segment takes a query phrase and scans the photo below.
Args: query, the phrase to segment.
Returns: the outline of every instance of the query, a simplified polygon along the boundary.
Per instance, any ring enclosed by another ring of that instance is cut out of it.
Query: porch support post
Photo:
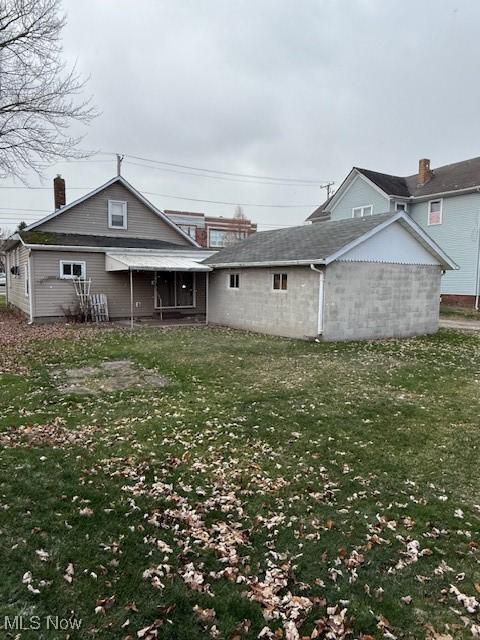
[[[134,306],[133,285],[133,272],[131,268],[130,269],[130,313],[131,317],[130,322],[130,327],[133,331],[134,325]]]
[[[208,326],[208,308],[209,288],[209,275],[210,271],[205,273],[206,281],[206,285],[205,306],[205,322]]]

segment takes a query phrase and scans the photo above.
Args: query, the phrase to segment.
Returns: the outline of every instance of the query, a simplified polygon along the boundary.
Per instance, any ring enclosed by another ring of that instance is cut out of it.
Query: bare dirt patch
[[[168,383],[167,378],[159,375],[154,371],[142,368],[128,360],[103,361],[100,365],[60,370],[55,370],[52,375],[59,384],[58,389],[65,394],[93,394],[106,393],[135,388],[164,388]]]

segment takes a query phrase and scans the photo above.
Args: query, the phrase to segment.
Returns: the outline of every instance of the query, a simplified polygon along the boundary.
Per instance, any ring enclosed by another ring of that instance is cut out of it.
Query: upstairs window
[[[288,275],[285,273],[273,273],[273,290],[278,291],[286,291],[288,287]]]
[[[192,238],[195,239],[196,237],[196,226],[194,225],[189,225],[179,224],[178,226],[186,233]]]
[[[229,288],[232,289],[239,289],[239,274],[237,273],[235,274],[229,274]]]
[[[428,203],[428,222],[427,220],[429,226],[434,225],[442,224],[442,200],[440,199],[438,200],[433,200]]]
[[[373,215],[373,205],[364,205],[366,206],[356,207],[352,209],[352,217],[355,218],[359,218]]]
[[[86,271],[86,263],[84,262],[64,261],[60,261],[60,279],[72,279],[76,278],[85,279]]]
[[[408,211],[407,207],[407,203],[403,202],[398,202],[398,200],[395,204],[395,210],[396,212],[403,211],[401,212],[406,212]]]
[[[108,200],[108,224],[109,228],[120,229],[127,229],[127,203],[123,201]]]

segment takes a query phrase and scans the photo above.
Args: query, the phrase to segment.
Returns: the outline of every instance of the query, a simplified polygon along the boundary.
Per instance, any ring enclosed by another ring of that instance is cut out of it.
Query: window
[[[407,212],[407,203],[403,202],[395,202],[395,211],[398,212],[400,211]]]
[[[108,200],[108,224],[109,228],[127,229],[127,203],[123,201]]]
[[[373,205],[365,205],[367,206],[356,207],[352,209],[352,217],[354,218],[358,218],[368,216],[373,214]]]
[[[72,279],[77,278],[84,279],[86,274],[86,262],[60,261],[60,279]]]
[[[209,247],[216,248],[220,248],[231,245],[237,242],[246,237],[246,233],[242,231],[237,231],[214,229],[209,229]]]
[[[28,299],[29,293],[29,264],[28,261],[25,265],[25,272],[24,270],[25,276],[24,287],[25,297],[27,297]]]
[[[437,225],[442,223],[442,200],[440,199],[438,200],[433,200],[428,203],[428,225]]]
[[[195,274],[190,272],[157,272],[155,278],[155,308],[187,308],[196,306],[195,297]]]
[[[239,274],[237,273],[235,274],[229,274],[229,288],[232,289],[239,289]]]
[[[288,290],[287,289],[287,274],[285,273],[274,273],[273,276],[273,290],[284,291]]]
[[[194,225],[188,225],[180,224],[179,227],[192,238],[195,239],[196,237],[196,226]]]

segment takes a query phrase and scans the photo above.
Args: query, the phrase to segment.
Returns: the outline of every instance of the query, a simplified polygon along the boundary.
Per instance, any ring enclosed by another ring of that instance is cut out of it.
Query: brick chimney
[[[59,173],[54,179],[54,202],[55,210],[57,210],[64,206],[66,202],[65,181]]]
[[[417,180],[417,184],[422,185],[426,183],[430,179],[431,175],[430,164],[430,160],[425,158],[419,160],[419,166]]]

